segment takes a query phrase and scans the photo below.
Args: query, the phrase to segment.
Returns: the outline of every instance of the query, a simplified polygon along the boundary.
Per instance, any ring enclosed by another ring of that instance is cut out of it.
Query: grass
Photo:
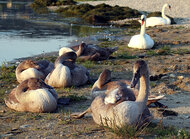
[[[3,99],[12,88],[16,87],[17,83],[15,73],[16,66],[5,63],[0,67],[0,101],[1,107],[7,111],[4,113],[0,113],[0,119],[1,123],[5,123],[11,126],[26,124],[34,125],[38,124],[39,127],[33,127],[35,131],[43,130],[39,128],[43,125],[45,125],[49,122],[53,122],[57,124],[54,133],[59,134],[60,130],[62,132],[64,127],[64,134],[71,133],[70,129],[72,125],[74,129],[72,133],[76,138],[80,135],[84,135],[86,136],[90,134],[94,135],[99,134],[99,130],[97,133],[97,125],[93,123],[91,118],[78,120],[75,120],[70,117],[70,113],[78,109],[82,110],[88,106],[84,103],[87,99],[90,94],[90,89],[93,85],[87,85],[83,87],[55,88],[58,93],[59,97],[67,97],[71,99],[71,105],[65,106],[59,106],[58,110],[54,113],[38,113],[18,112],[8,109],[5,105]],[[96,80],[104,68],[108,68],[114,71],[112,75],[122,72],[123,67],[127,66],[135,60],[139,54],[145,53],[149,56],[170,55],[177,54],[182,55],[190,53],[188,49],[177,48],[179,49],[173,49],[172,46],[166,45],[160,48],[156,48],[149,50],[143,50],[131,49],[126,46],[126,42],[114,41],[110,41],[102,39],[100,43],[100,47],[107,47],[118,46],[119,50],[112,55],[116,58],[108,60],[99,62],[87,61],[77,61],[77,64],[81,64],[86,67],[90,70],[90,75]],[[101,130],[101,134],[114,134],[122,138],[133,138],[137,137],[144,138],[190,138],[190,133],[184,129],[178,129],[174,127],[165,127],[162,123],[156,124],[152,123],[142,129],[138,130],[137,131],[137,127],[132,127],[127,125],[123,126],[125,127],[112,129],[110,128],[104,127],[104,130]],[[1,134],[7,130],[11,130],[13,128],[8,126],[0,132]],[[47,57],[47,59],[54,63],[56,56],[52,57]],[[150,82],[151,87],[156,87],[156,82]],[[95,125],[91,125],[91,128],[88,128],[89,124],[89,120]],[[80,128],[85,120],[87,121],[83,128]],[[171,70],[168,68],[163,68],[163,70],[167,71]],[[112,76],[117,79],[120,78],[125,78],[120,76],[119,77]],[[65,133],[66,127],[70,130],[66,133]],[[25,134],[31,134],[28,130]],[[42,133],[46,136],[46,134]],[[20,134],[21,136],[24,134]],[[41,58],[37,59],[40,60]],[[79,131],[78,126],[80,129]]]

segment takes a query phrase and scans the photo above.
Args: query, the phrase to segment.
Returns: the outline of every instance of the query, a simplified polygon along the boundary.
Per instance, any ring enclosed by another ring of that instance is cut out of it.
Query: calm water
[[[102,32],[104,29],[104,33],[107,33],[105,28],[103,28],[84,26],[73,24],[71,25],[72,22],[78,22],[74,19],[66,19],[58,17],[56,14],[40,15],[35,14],[32,10],[29,5],[33,1],[29,0],[12,0],[8,1],[4,0],[0,0],[0,66],[4,62],[12,61],[17,58],[25,57],[39,54],[47,52],[58,51],[60,47],[64,46],[68,46],[71,41],[76,40],[79,36],[83,36],[92,34],[96,34],[98,32]]]

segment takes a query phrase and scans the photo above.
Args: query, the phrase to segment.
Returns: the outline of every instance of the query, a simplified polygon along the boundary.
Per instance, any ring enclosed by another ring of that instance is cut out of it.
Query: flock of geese
[[[61,87],[80,86],[86,84],[90,79],[90,75],[87,69],[83,66],[75,63],[77,58],[83,60],[106,60],[113,52],[117,51],[118,47],[108,48],[101,48],[96,45],[82,43],[79,45],[75,46],[68,48],[69,47],[64,47],[59,50],[59,55],[54,63],[45,60],[35,61],[29,59],[22,62],[18,65],[15,72],[17,80],[20,84],[11,91],[7,99],[5,99],[5,103],[8,107],[17,111],[40,112],[51,112],[56,111],[58,96],[54,88]],[[81,118],[87,113],[91,113],[94,120],[97,124],[103,124],[111,127],[115,126],[121,126],[125,124],[135,125],[138,124],[139,126],[151,120],[152,116],[148,108],[149,104],[156,102],[164,96],[155,97],[149,96],[149,72],[147,63],[143,60],[137,60],[134,64],[132,81],[125,80],[111,81],[111,71],[105,69],[94,84],[92,88],[91,93],[93,100],[90,107],[82,113],[71,115],[75,118]],[[141,16],[141,33],[132,37],[129,43],[129,47],[143,49],[148,49],[153,48],[154,42],[149,35],[145,34],[145,30],[146,26],[151,26],[167,24],[171,23],[168,18],[164,14],[165,7],[171,7],[167,4],[164,4],[162,12],[162,17],[154,17],[148,18],[144,15]],[[139,81],[139,89],[134,88]]]

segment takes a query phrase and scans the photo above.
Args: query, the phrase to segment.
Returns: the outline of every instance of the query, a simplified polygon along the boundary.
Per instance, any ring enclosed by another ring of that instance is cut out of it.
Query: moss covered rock
[[[127,18],[134,18],[140,16],[138,15],[142,15],[136,10],[132,9],[128,7],[123,7],[115,6],[113,7],[105,4],[101,4],[94,6],[87,4],[83,4],[79,5],[73,5],[65,8],[61,8],[56,12],[60,13],[65,16],[68,17],[74,16],[75,17],[79,17],[83,19],[87,22],[93,24],[106,23],[107,25],[109,21],[112,20],[119,20]]]

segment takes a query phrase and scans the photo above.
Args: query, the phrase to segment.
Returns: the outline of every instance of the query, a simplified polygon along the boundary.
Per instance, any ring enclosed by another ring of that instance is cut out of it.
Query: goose
[[[28,112],[34,112],[38,113],[45,112],[52,112],[56,109],[57,105],[57,96],[58,98],[56,91],[50,86],[44,83],[44,81],[38,78],[30,78],[22,82],[15,88],[10,92],[8,99],[5,99],[5,103],[8,107],[17,111]]]
[[[171,22],[170,18],[165,15],[165,8],[167,8],[171,9],[171,6],[170,5],[166,3],[166,4],[163,5],[162,12],[162,17],[151,17],[147,18],[146,23],[146,27],[160,25],[166,25],[171,24]]]
[[[97,97],[96,96],[105,94],[105,104],[111,103],[112,104],[116,103],[117,101],[126,100],[135,101],[136,99],[136,95],[137,97],[139,92],[138,89],[134,89],[130,88],[130,81],[126,80],[111,81],[111,71],[107,69],[105,69],[100,75],[98,79],[94,84],[92,87],[91,92],[92,99],[93,98]],[[168,107],[159,102],[157,102],[165,97],[164,95],[155,96],[157,95],[149,95],[148,97],[147,106],[151,106],[151,104],[155,104],[158,107],[164,107],[162,108]]]
[[[88,60],[95,61],[99,61],[108,59],[112,53],[118,50],[118,47],[106,48],[102,48],[96,45],[90,44],[87,45],[86,43],[81,43],[80,45],[72,46],[70,48],[70,52],[71,50],[71,49],[76,52],[78,58],[82,61]],[[65,51],[66,51],[67,48],[64,48],[64,47],[60,49],[59,53],[60,55]]]
[[[34,61],[30,59],[28,59],[20,63],[17,67],[15,72],[16,74],[17,81],[20,83],[25,80],[31,78],[38,78],[45,79],[45,78],[47,75],[48,74],[53,70],[54,66],[54,64],[53,63],[46,60]]]
[[[56,59],[55,64],[54,62],[55,67],[51,73],[46,77],[45,82],[49,85],[53,87],[61,87],[78,86],[83,85],[88,82],[89,78],[89,73],[86,68],[80,65],[75,64],[75,59],[76,61],[77,56],[75,52],[69,51],[71,52],[65,52],[67,53],[63,54]]]
[[[140,49],[150,49],[154,46],[154,42],[148,34],[145,34],[146,30],[146,17],[147,16],[143,15],[141,17],[141,30],[139,35],[136,35],[132,36],[132,37],[129,42],[128,47]]]
[[[133,77],[130,87],[134,88],[139,80],[140,78],[140,86],[139,93],[136,100],[135,101],[125,100],[118,102],[114,104],[105,104],[105,95],[100,95],[95,98],[88,109],[80,114],[79,115],[73,114],[71,115],[75,118],[81,118],[87,113],[91,113],[94,121],[98,124],[101,125],[106,125],[112,128],[115,127],[121,127],[125,125],[126,124],[138,126],[144,125],[142,124],[149,122],[152,118],[151,114],[146,105],[148,99],[149,89],[149,74],[148,67],[145,61],[141,60],[139,60],[134,64],[133,73]]]

